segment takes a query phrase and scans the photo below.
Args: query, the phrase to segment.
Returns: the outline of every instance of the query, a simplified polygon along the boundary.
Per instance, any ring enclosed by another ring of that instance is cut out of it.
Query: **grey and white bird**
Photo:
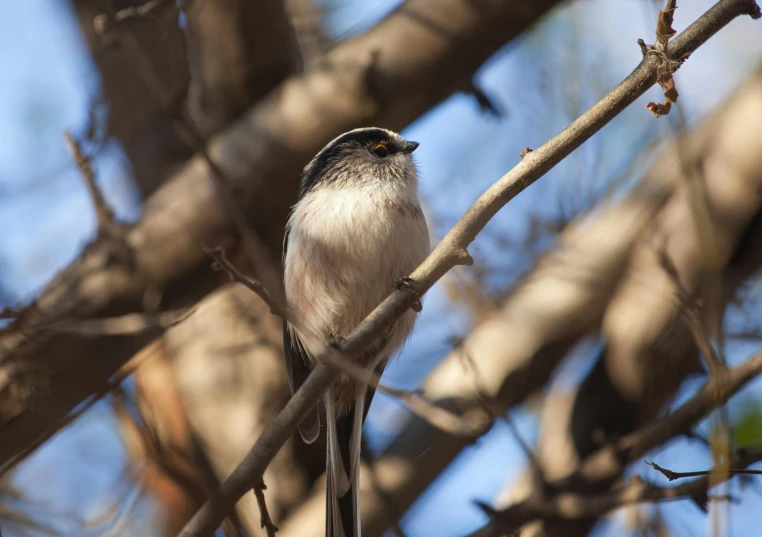
[[[430,249],[428,229],[419,203],[417,170],[411,154],[420,144],[405,140],[397,133],[382,128],[361,128],[347,132],[332,141],[315,156],[302,173],[299,197],[288,220],[284,245],[284,285],[288,310],[294,324],[284,321],[283,333],[286,364],[292,393],[300,387],[315,364],[318,345],[342,340],[425,259]],[[361,429],[374,394],[373,389],[347,375],[342,375],[328,390],[322,402],[299,426],[304,442],[312,443],[319,437],[322,415],[326,426],[326,458],[327,492],[326,537],[360,537],[359,496],[359,474]],[[416,313],[409,310],[357,360],[361,365],[381,373],[388,361],[403,345],[413,330]]]

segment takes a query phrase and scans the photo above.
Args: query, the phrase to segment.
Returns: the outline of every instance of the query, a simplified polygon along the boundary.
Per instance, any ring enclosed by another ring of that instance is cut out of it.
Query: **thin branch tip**
[[[267,488],[263,480],[260,478],[259,480],[252,488],[255,495],[260,513],[260,527],[265,529],[268,537],[275,537],[275,534],[280,530],[274,523],[269,513],[264,493]]]
[[[276,299],[274,299],[263,284],[259,280],[253,279],[242,273],[227,257],[223,248],[218,246],[214,247],[203,245],[202,248],[207,255],[212,258],[212,269],[225,272],[231,282],[242,284],[262,299],[269,308],[271,312],[286,319],[286,308],[281,306]]]
[[[469,91],[475,98],[480,108],[483,113],[488,113],[494,117],[499,118],[503,118],[505,114],[501,107],[496,104],[493,99],[488,96],[476,81],[472,78],[470,85]]]
[[[482,513],[492,520],[496,519],[497,511],[492,507],[486,503],[480,500],[473,500],[473,504],[482,511]]]
[[[121,236],[121,226],[115,222],[114,214],[106,201],[104,196],[96,182],[95,173],[92,167],[91,158],[83,152],[79,142],[74,137],[70,131],[64,131],[64,138],[73,160],[78,169],[92,201],[96,214],[99,236],[108,236],[112,238],[117,238]]]
[[[648,465],[662,474],[670,481],[692,477],[717,476],[724,475],[728,476],[743,475],[762,475],[762,470],[749,469],[741,466],[747,466],[743,462],[744,458],[754,462],[759,459],[759,446],[748,452],[742,449],[737,450],[733,457],[734,461],[741,461],[734,467],[728,467],[724,464],[708,470],[684,472],[676,472],[662,467],[654,462],[643,461]]]

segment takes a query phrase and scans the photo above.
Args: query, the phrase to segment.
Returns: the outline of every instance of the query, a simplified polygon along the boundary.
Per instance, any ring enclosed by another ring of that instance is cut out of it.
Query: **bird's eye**
[[[382,143],[378,143],[374,148],[373,151],[374,155],[380,158],[385,158],[388,154],[388,150],[386,145]]]

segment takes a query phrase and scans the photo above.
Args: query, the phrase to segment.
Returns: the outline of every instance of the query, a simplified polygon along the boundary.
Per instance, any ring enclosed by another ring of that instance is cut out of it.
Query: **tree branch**
[[[462,263],[467,254],[466,249],[491,218],[510,200],[549,170],[596,132],[655,83],[660,62],[649,55],[621,84],[554,138],[528,155],[514,168],[487,190],[455,225],[423,263],[410,276],[417,283],[415,292],[404,286],[392,294],[367,317],[339,346],[342,353],[350,360],[361,354],[376,338],[377,334],[390,327],[424,293],[450,269]],[[252,481],[261,477],[268,463],[312,406],[316,404],[324,391],[340,373],[321,363],[312,373],[268,429],[262,435],[241,464],[180,533],[180,537],[199,537],[212,534],[224,516],[251,485]],[[696,49],[721,28],[739,15],[752,13],[757,4],[747,0],[722,0],[672,41],[671,54],[683,55]]]
[[[709,475],[675,487],[662,487],[636,477],[631,479],[628,485],[621,489],[602,494],[586,496],[578,493],[564,493],[551,497],[536,497],[503,511],[493,513],[494,519],[489,525],[470,534],[469,537],[493,537],[509,535],[525,524],[535,519],[554,520],[572,520],[599,517],[612,510],[626,505],[701,498],[705,501],[710,487],[728,480],[733,475],[726,472],[717,474],[716,481],[710,482]],[[762,447],[754,447],[738,452],[733,458],[733,465],[740,468],[762,461]]]
[[[275,537],[275,535],[278,531],[278,527],[274,523],[271,518],[267,506],[264,491],[267,488],[262,480],[261,482],[255,484],[253,489],[260,512],[260,521],[261,527],[265,529],[268,537]]]
[[[294,30],[291,26],[283,0],[260,0],[256,3],[245,0],[215,0],[214,2],[200,1],[189,3],[186,9],[188,42],[191,59],[191,78],[187,106],[188,112],[206,138],[219,131],[288,77],[301,71],[300,53]]]
[[[66,143],[74,161],[78,168],[92,200],[96,215],[99,234],[105,234],[115,238],[121,236],[120,227],[116,224],[113,212],[106,201],[96,182],[95,174],[92,168],[90,158],[83,154],[79,144],[69,132],[65,132],[64,136]]]
[[[93,104],[100,113],[95,124],[104,141],[111,137],[117,138],[122,145],[132,165],[133,175],[145,198],[152,194],[177,167],[192,155],[157,102],[151,96],[143,81],[134,75],[128,60],[122,53],[118,36],[114,34],[115,25],[120,24],[135,36],[139,43],[141,52],[156,72],[160,73],[161,83],[167,93],[179,99],[186,94],[189,81],[186,39],[183,31],[178,24],[180,13],[179,3],[171,0],[122,0],[116,3],[123,9],[105,15],[102,3],[97,0],[73,0],[82,32],[87,40],[93,60],[100,74],[100,91]],[[102,117],[106,125],[99,125]],[[110,1],[107,6],[116,4]]]
[[[668,416],[655,421],[613,443],[602,448],[582,462],[578,472],[568,477],[547,483],[544,493],[533,494],[525,500],[498,511],[494,511],[494,519],[468,537],[497,537],[515,532],[528,523],[539,518],[550,519],[556,518],[577,519],[599,515],[622,504],[615,493],[606,493],[596,498],[597,483],[606,482],[618,476],[622,467],[683,432],[687,431],[710,412],[724,403],[750,381],[762,372],[762,352],[759,352],[740,366],[730,369],[724,374],[712,376],[694,396]],[[657,489],[649,491],[650,496],[641,496],[642,492],[635,492],[636,501],[642,501],[646,497],[653,501],[666,498],[661,491],[669,489]],[[734,461],[731,466],[739,468],[762,459],[762,447],[750,451],[756,458],[745,463]],[[588,493],[593,509],[564,508],[586,501],[582,495]],[[705,492],[709,477],[718,478],[713,474],[707,478],[689,484],[688,489],[700,481]],[[722,386],[724,392],[718,393],[718,386]],[[576,501],[568,500],[570,492]],[[724,472],[725,480],[730,475]]]
[[[439,429],[450,434],[473,438],[479,436],[489,429],[492,419],[481,409],[472,409],[462,416],[456,414],[438,406],[419,393],[398,389],[381,384],[381,376],[376,372],[365,368],[335,352],[325,352],[322,359],[331,366],[380,391],[403,401],[414,414]],[[229,261],[221,248],[207,248],[206,251],[220,268],[225,270],[229,276],[230,280],[241,284],[261,298],[270,308],[271,312],[294,323],[283,306],[272,298],[262,283],[246,276]]]
[[[654,462],[645,461],[643,462],[661,473],[671,481],[690,477],[709,476],[723,476],[729,473],[732,475],[762,475],[762,470],[756,470],[736,467],[715,469],[702,471],[676,472],[662,467]]]

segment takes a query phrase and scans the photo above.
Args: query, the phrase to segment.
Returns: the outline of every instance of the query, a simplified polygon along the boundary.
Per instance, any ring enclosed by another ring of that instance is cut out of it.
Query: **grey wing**
[[[292,395],[301,387],[311,371],[311,367],[306,350],[296,334],[289,330],[288,323],[284,319],[283,326],[283,339],[284,353],[289,384]],[[299,430],[304,442],[311,445],[319,436],[320,428],[319,406],[316,405],[299,425]]]
[[[289,329],[289,323],[284,319],[283,324],[283,345],[285,362],[289,385],[292,395],[301,387],[311,371],[311,365],[305,347],[294,332]],[[299,430],[304,443],[311,444],[318,438],[320,430],[319,406],[316,406],[304,419],[299,426]],[[283,251],[283,263],[285,268],[285,261],[288,244],[289,230],[285,231]]]

